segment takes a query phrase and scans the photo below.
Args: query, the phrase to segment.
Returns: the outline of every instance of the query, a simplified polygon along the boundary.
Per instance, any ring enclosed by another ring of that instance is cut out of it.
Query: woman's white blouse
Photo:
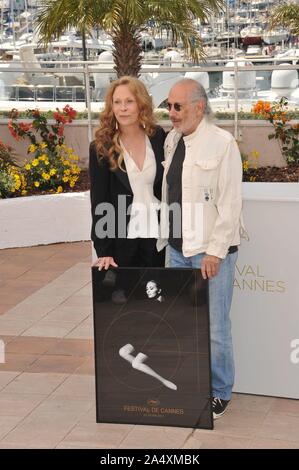
[[[128,153],[123,144],[121,143],[124,153],[124,159],[129,180],[133,194],[133,199],[132,204],[129,209],[130,219],[128,226],[128,233],[127,238],[158,238],[159,234],[158,211],[160,207],[160,201],[154,195],[153,189],[156,172],[156,159],[149,139],[146,135],[146,154],[142,170],[139,169],[133,159]]]

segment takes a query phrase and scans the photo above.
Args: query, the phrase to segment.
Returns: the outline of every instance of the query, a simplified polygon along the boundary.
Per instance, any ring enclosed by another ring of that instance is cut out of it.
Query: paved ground
[[[299,401],[246,395],[234,394],[230,409],[224,417],[216,421],[214,431],[207,431],[178,428],[107,424],[95,424],[95,411],[92,312],[90,274],[90,243],[73,243],[18,249],[0,250],[0,338],[5,344],[5,363],[0,365],[0,448],[157,448],[299,448]]]

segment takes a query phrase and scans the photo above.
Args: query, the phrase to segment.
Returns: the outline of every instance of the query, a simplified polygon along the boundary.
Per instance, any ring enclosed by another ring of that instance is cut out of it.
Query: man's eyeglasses
[[[180,112],[182,108],[183,105],[179,103],[175,102],[176,103],[171,103],[167,102],[167,107],[170,112],[171,109],[173,105],[175,111]]]
[[[178,112],[179,112],[183,109],[182,108],[184,105],[177,102],[173,103],[171,103],[167,102],[167,107],[169,111],[170,111],[173,106],[174,108],[174,110]],[[188,101],[192,103],[197,101],[199,100],[190,100],[192,101]]]

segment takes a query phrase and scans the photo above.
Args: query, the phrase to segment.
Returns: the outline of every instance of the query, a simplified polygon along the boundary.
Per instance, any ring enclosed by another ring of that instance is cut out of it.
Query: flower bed
[[[244,172],[243,177],[244,182],[279,182],[284,183],[288,182],[293,183],[299,182],[299,165],[291,165],[293,166],[277,167],[271,167],[271,166],[256,168],[249,168]]]
[[[74,188],[79,178],[81,170],[77,164],[78,158],[74,153],[73,148],[67,148],[64,142],[65,140],[64,131],[65,125],[72,122],[76,115],[76,111],[66,105],[61,112],[57,109],[57,111],[51,114],[55,121],[51,124],[48,124],[47,118],[40,113],[38,109],[26,110],[26,117],[32,120],[28,122],[20,122],[19,112],[15,109],[11,110],[8,126],[11,134],[15,140],[27,139],[31,142],[27,149],[28,158],[17,166],[9,154],[13,150],[1,143],[0,156],[0,168],[4,167],[5,173],[4,178],[0,182],[0,197],[23,196],[37,189],[51,193],[60,193],[68,189]],[[12,185],[14,177],[18,184]]]
[[[276,139],[279,143],[282,154],[287,164],[291,165],[299,163],[299,123],[292,123],[292,118],[291,113],[288,107],[288,102],[286,98],[282,97],[279,101],[275,101],[272,103],[261,100],[258,101],[253,108],[253,112],[258,116],[263,118],[270,122],[273,127],[273,132],[268,137],[269,140]]]
[[[21,173],[14,159],[13,149],[8,145],[4,144],[0,139],[0,199],[3,198],[11,197],[21,190],[25,182],[24,177]]]

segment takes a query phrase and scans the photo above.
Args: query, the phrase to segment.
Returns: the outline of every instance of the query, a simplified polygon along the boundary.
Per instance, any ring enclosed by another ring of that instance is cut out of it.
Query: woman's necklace
[[[145,153],[142,162],[141,160],[138,156],[139,152],[136,151],[136,153],[135,153],[136,147],[133,152],[132,148],[127,140],[122,138],[122,142],[130,158],[132,159],[139,170],[142,171],[144,164],[145,158]],[[137,158],[136,156],[137,154]]]

